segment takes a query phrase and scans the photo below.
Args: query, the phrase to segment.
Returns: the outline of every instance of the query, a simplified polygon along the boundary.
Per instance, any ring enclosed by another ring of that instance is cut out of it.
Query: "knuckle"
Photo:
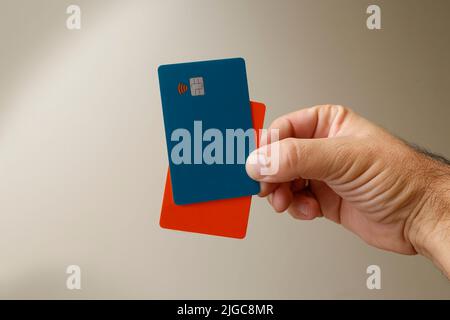
[[[282,127],[288,123],[289,121],[285,118],[287,117],[282,116],[277,118],[271,123],[269,129],[277,129]]]
[[[339,126],[343,124],[345,120],[353,119],[355,116],[355,114],[353,110],[345,106],[338,106],[336,121]]]
[[[334,114],[338,116],[345,116],[352,112],[352,110],[351,109],[347,107],[342,105],[326,104],[325,105],[321,105],[317,106],[319,110],[320,111],[326,114]]]
[[[324,110],[329,110],[333,108],[333,105],[331,104],[323,104],[325,105],[320,105],[319,107]]]
[[[284,140],[284,145],[285,151],[283,152],[285,156],[285,157],[284,161],[287,168],[290,169],[294,169],[297,167],[300,160],[301,154],[302,153],[304,148],[301,147],[296,141],[296,139],[292,138],[288,138]]]
[[[333,107],[335,108],[337,112],[341,112],[344,113],[349,111],[350,109],[348,107],[341,105],[334,105]]]
[[[333,109],[333,105],[329,104],[324,104],[326,105],[320,105],[316,106],[317,113],[322,117],[325,115],[329,114],[331,113]]]
[[[336,105],[334,106],[335,112],[337,117],[341,118],[345,118],[350,112],[350,109],[344,106],[340,105]]]

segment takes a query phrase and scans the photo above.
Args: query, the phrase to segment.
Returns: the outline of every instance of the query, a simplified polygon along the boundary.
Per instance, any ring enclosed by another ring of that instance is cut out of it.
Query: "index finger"
[[[320,105],[309,108],[303,109],[289,113],[274,120],[270,126],[266,135],[261,138],[261,145],[263,145],[271,143],[271,130],[278,130],[278,139],[280,140],[291,137],[304,139],[313,138],[324,138],[336,135],[339,129],[339,126],[348,113],[347,109],[338,105]]]

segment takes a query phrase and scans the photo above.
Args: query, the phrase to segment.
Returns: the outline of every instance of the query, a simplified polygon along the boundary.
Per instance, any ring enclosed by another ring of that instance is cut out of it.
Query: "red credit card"
[[[183,205],[176,205],[173,199],[170,171],[168,169],[160,219],[160,225],[162,228],[213,235],[234,238],[244,238],[246,234],[251,202],[251,196],[219,200]],[[263,127],[265,112],[266,109],[265,104],[251,101],[251,108],[252,119],[254,128],[258,130]],[[257,145],[260,142],[257,136]]]

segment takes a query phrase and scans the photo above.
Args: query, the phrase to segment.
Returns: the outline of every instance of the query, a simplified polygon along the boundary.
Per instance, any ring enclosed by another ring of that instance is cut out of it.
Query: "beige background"
[[[254,198],[247,239],[236,240],[163,230],[158,223],[167,160],[156,69],[163,63],[241,56],[247,60],[250,96],[268,105],[266,125],[277,116],[301,107],[322,103],[338,103],[347,105],[398,135],[450,157],[450,90],[449,40],[450,2],[446,1],[205,1],[74,1],[82,7],[82,31],[67,31],[65,10],[71,1],[0,0],[0,298],[450,298],[450,283],[424,258],[395,255],[369,247],[352,234],[327,221],[301,222],[273,212],[264,200]],[[70,291],[65,288],[65,269],[71,263],[82,267],[82,291]],[[382,7],[382,31],[368,31],[365,25],[366,9],[373,2]],[[377,263],[382,269],[382,291],[366,290],[366,266]]]

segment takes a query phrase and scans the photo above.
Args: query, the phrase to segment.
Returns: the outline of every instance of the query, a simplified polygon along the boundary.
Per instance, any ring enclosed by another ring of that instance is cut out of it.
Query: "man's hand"
[[[450,269],[450,166],[417,151],[384,130],[342,106],[325,105],[297,111],[275,120],[269,128],[269,136],[272,129],[279,129],[279,141],[273,143],[279,146],[279,170],[273,175],[261,176],[261,166],[269,161],[267,145],[271,142],[266,138],[261,139],[261,147],[249,156],[246,167],[250,177],[261,182],[261,196],[268,196],[269,202],[277,212],[288,211],[294,218],[308,220],[323,216],[342,225],[359,236],[371,245],[383,249],[405,254],[421,253],[434,261],[449,276]],[[265,155],[267,160],[260,161]]]

